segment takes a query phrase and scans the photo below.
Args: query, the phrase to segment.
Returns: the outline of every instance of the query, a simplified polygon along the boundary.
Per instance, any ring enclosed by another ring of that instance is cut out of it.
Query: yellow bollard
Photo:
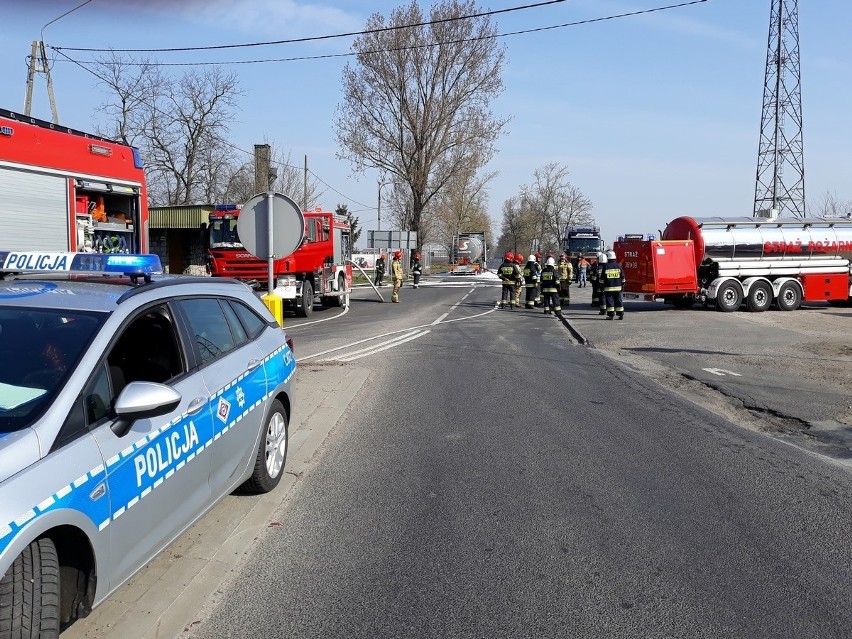
[[[284,327],[283,302],[283,298],[274,293],[267,293],[261,297],[262,302],[265,304],[281,327]]]

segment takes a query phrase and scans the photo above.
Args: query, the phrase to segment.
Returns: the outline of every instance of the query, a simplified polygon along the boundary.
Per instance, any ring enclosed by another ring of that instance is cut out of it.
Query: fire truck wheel
[[[348,290],[346,286],[346,281],[344,275],[340,274],[338,280],[338,290],[344,294],[334,298],[334,305],[343,308],[347,308],[349,304],[349,294]]]
[[[717,310],[724,312],[732,312],[738,310],[742,302],[742,292],[738,284],[732,281],[727,281],[722,284],[717,291],[716,302]]]
[[[302,288],[302,303],[301,308],[297,308],[296,311],[297,315],[301,317],[307,317],[312,313],[313,309],[314,295],[311,283],[306,281]]]
[[[778,310],[789,311],[796,310],[802,302],[802,294],[799,286],[795,283],[790,281],[785,283],[780,287],[776,303]]]
[[[751,286],[746,300],[748,309],[753,312],[762,312],[768,309],[771,305],[773,299],[771,286],[765,282],[756,282]]]

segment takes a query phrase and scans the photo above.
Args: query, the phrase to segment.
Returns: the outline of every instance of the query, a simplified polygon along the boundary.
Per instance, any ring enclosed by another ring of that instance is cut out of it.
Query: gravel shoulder
[[[572,289],[572,303],[566,314],[570,327],[600,353],[652,379],[667,388],[745,428],[773,435],[836,461],[852,466],[852,344],[848,333],[852,323],[852,307],[817,304],[791,312],[782,311],[721,313],[704,309],[678,310],[660,303],[625,302],[626,318],[624,322],[608,322],[590,307],[591,288]]]

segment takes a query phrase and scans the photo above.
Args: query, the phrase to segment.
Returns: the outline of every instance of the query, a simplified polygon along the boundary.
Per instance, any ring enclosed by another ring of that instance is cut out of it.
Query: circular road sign
[[[289,197],[280,193],[267,194],[263,193],[254,196],[242,206],[237,222],[237,230],[240,240],[248,252],[262,259],[286,257],[293,253],[301,244],[304,238],[304,218],[300,207]],[[272,251],[269,250],[270,221],[272,226]],[[272,209],[270,220],[269,215],[270,204]]]

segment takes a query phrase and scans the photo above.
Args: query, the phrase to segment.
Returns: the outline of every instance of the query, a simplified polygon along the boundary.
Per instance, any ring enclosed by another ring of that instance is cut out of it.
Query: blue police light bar
[[[239,207],[235,204],[221,204],[214,207],[216,211],[239,210]]]
[[[149,276],[156,273],[162,273],[162,266],[158,255],[118,254],[59,252],[28,252],[0,251],[0,272],[29,273],[40,273],[53,272],[87,274],[105,274],[135,276]]]

